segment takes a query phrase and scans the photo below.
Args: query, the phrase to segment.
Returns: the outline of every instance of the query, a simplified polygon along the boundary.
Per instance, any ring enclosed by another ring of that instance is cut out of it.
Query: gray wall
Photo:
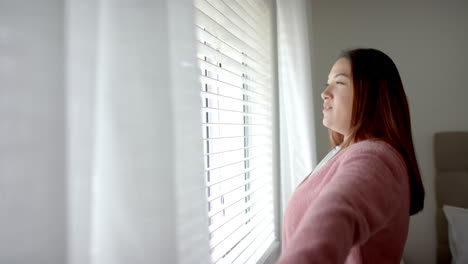
[[[64,64],[63,1],[55,0],[23,1],[14,1],[0,0],[0,263],[32,263],[57,264],[65,262],[65,225],[66,221],[65,210],[65,157]]]
[[[318,153],[318,157],[323,157],[329,148],[327,133],[321,123],[322,118],[320,93],[324,87],[330,69],[341,50],[356,47],[371,47],[383,50],[394,60],[400,72],[409,101],[412,120],[413,136],[418,160],[427,194],[425,208],[423,212],[411,218],[410,232],[405,251],[405,258],[409,264],[426,263],[435,263],[436,242],[435,229],[435,212],[433,151],[432,140],[434,132],[446,130],[468,130],[468,85],[465,79],[468,74],[468,36],[467,32],[468,18],[465,13],[468,9],[468,2],[463,0],[443,1],[378,1],[364,0],[348,1],[326,0],[312,0],[309,7],[310,21],[313,43],[312,53],[313,61],[313,86],[315,98]]]

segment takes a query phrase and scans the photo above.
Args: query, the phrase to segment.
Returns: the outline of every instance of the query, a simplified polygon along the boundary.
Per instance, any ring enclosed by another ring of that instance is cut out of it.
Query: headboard
[[[468,132],[440,132],[435,134],[434,139],[434,152],[436,172],[435,182],[437,209],[436,217],[437,233],[437,264],[449,264],[451,260],[451,256],[448,241],[448,231],[447,222],[441,207],[445,204],[459,207],[468,208]]]

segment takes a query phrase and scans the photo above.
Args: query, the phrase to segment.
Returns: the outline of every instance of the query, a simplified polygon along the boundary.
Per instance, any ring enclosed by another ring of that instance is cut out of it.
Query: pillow
[[[457,264],[468,263],[468,209],[457,207],[452,206],[444,205],[443,210],[448,222],[448,229],[449,243],[450,251],[452,255],[452,264]]]

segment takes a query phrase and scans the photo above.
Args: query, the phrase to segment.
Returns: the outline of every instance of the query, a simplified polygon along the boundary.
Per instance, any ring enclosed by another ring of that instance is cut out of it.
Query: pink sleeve
[[[379,231],[396,214],[403,204],[402,199],[408,199],[406,187],[406,172],[403,161],[391,150],[383,148],[376,149],[355,149],[343,154],[341,162],[333,178],[322,190],[320,194],[308,207],[296,230],[291,236],[277,264],[326,263],[343,263],[353,245],[365,242],[371,235]]]

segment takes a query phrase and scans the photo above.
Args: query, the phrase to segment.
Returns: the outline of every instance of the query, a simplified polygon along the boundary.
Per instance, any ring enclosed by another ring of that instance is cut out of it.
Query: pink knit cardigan
[[[399,264],[401,259],[408,232],[410,196],[408,176],[405,163],[399,153],[390,145],[381,141],[366,140],[354,144],[340,151],[318,171],[304,180],[297,188],[288,203],[283,220],[282,251],[278,264],[302,264],[309,263],[332,264],[356,264],[360,263],[381,264]]]

